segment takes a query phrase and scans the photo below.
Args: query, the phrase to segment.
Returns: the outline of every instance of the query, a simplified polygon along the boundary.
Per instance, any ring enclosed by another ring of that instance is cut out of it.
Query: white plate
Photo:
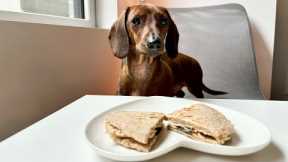
[[[166,113],[170,113],[176,110],[197,102],[192,100],[166,97],[148,97],[148,98],[137,100],[117,106],[93,118],[88,124],[85,131],[88,142],[97,153],[107,158],[122,161],[141,161],[151,159],[167,153],[179,147],[183,147],[207,153],[220,155],[233,156],[237,156],[249,154],[259,151],[268,145],[271,140],[271,135],[269,130],[260,122],[244,114],[225,108],[216,105],[206,104],[224,114],[233,124],[236,132],[232,138],[232,142],[227,145],[210,144],[190,139],[174,132],[163,131],[158,142],[151,152],[145,153],[124,148],[114,143],[104,129],[104,117],[106,113],[113,111],[120,111],[124,110],[137,111],[154,111]]]

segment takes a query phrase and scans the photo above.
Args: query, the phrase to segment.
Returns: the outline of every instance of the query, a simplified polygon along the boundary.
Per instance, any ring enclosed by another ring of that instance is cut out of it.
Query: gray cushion
[[[259,89],[255,59],[248,19],[246,11],[241,5],[235,4],[229,4],[225,5],[194,8],[182,8],[168,9],[178,28],[180,34],[179,51],[195,58],[199,61],[202,67],[204,75],[203,79],[205,84],[212,89],[225,91],[230,93],[226,95],[216,96],[205,94],[205,98],[225,98],[248,99],[263,99]],[[186,92],[186,97],[193,97],[190,93]]]

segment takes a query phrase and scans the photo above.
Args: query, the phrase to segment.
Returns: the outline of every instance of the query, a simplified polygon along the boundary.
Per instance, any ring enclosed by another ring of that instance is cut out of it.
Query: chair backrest
[[[224,5],[194,8],[174,8],[168,9],[178,28],[180,35],[179,50],[183,53],[191,56],[197,59],[200,63],[202,67],[204,75],[203,80],[206,85],[211,89],[220,90],[228,92],[228,95],[214,96],[205,94],[205,97],[210,98],[224,98],[247,99],[264,99],[260,92],[258,81],[253,45],[251,40],[251,36],[249,22],[245,9],[240,4],[229,4]],[[190,94],[186,93],[187,98],[192,96]]]

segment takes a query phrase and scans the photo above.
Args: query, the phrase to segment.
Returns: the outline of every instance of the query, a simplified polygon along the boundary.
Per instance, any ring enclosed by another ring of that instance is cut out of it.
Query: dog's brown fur
[[[136,5],[127,8],[113,25],[110,31],[109,38],[111,46],[115,56],[122,59],[121,72],[118,93],[120,95],[130,95],[151,96],[155,95],[162,96],[175,96],[182,97],[186,94],[181,90],[183,86],[187,86],[188,90],[197,97],[201,98],[205,97],[202,92],[203,90],[211,94],[225,94],[225,92],[211,90],[204,85],[202,81],[202,71],[199,63],[193,58],[180,53],[178,53],[178,46],[179,34],[177,28],[166,9],[161,7],[157,7],[152,5]],[[157,44],[157,50],[152,50],[145,46],[148,42],[157,38],[162,43]]]

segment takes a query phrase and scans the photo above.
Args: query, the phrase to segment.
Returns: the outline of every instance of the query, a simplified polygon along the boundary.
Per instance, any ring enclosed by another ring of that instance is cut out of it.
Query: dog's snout
[[[160,49],[161,47],[161,42],[160,38],[156,38],[156,39],[151,40],[153,41],[147,41],[147,47],[150,49]]]

